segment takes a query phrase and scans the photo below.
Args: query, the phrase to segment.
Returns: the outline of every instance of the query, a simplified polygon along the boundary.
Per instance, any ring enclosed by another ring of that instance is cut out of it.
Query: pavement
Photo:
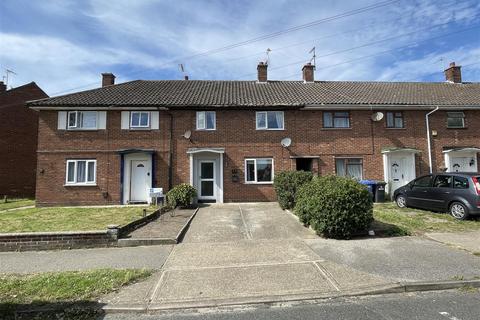
[[[159,246],[116,248],[82,249],[70,250],[44,251],[10,252],[0,252],[0,273],[30,273],[83,270],[105,268],[125,269],[126,268],[137,268],[160,269],[163,265],[171,251],[173,247],[172,245],[163,245]]]
[[[480,255],[480,231],[474,231],[472,232],[467,232],[445,233],[427,233],[426,236],[431,239],[448,245],[469,251],[478,255]]]

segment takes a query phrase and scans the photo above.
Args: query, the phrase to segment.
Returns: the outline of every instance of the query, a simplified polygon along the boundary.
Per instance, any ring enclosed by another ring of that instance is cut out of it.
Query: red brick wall
[[[25,102],[29,100],[39,99],[48,97],[33,81],[32,83],[0,93],[0,118],[3,122],[0,126],[0,196],[7,195],[13,197],[33,196],[35,194],[36,152],[37,144],[38,112],[32,110],[25,107]]]
[[[351,111],[351,129],[322,129],[322,111],[285,111],[285,131],[256,131],[255,126],[255,112],[246,110],[232,110],[216,112],[216,131],[195,131],[195,111],[171,111],[174,116],[173,131],[173,185],[189,181],[189,160],[186,149],[194,147],[225,147],[224,164],[224,201],[268,201],[276,199],[272,185],[244,184],[244,159],[250,157],[274,157],[274,171],[295,169],[295,162],[290,156],[319,156],[319,174],[335,173],[334,156],[351,156],[364,158],[364,179],[383,179],[383,162],[381,150],[387,147],[410,147],[423,151],[416,158],[417,176],[428,172],[428,159],[425,124],[425,111],[404,111],[405,129],[386,129],[385,121],[375,122],[370,121],[371,111]],[[40,117],[40,128],[37,191],[37,203],[43,205],[120,203],[120,157],[115,150],[133,148],[156,149],[156,178],[158,187],[168,188],[168,163],[170,118],[168,112],[160,112],[160,130],[136,132],[120,129],[120,112],[108,112],[107,129],[94,132],[57,131],[57,112],[42,111]],[[480,141],[474,126],[480,119],[480,111],[465,111],[468,129],[446,129],[446,111],[439,111],[431,116],[431,130],[438,130],[438,136],[433,138],[434,168],[439,169],[443,164],[442,146],[480,146]],[[97,159],[97,187],[64,187],[66,158],[80,158],[91,157]],[[281,147],[280,140],[286,137],[292,138],[293,144],[287,149]],[[231,171],[237,168],[240,178],[240,182],[232,182]],[[187,129],[192,131],[191,141],[185,140],[182,136]],[[108,192],[108,198],[104,199],[101,192]]]

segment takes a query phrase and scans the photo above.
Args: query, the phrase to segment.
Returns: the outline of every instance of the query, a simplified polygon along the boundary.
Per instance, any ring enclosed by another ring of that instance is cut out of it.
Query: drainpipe
[[[427,138],[428,147],[429,165],[430,173],[433,173],[432,160],[431,141],[429,123],[429,116],[440,109],[439,108],[438,105],[435,109],[426,114],[425,118],[426,122]]]
[[[173,125],[174,117],[171,111],[168,113],[170,114],[170,118],[169,147],[169,161],[168,168],[169,166],[168,175],[168,185],[169,189],[167,190],[171,190],[173,186],[173,151],[174,147],[173,146]]]

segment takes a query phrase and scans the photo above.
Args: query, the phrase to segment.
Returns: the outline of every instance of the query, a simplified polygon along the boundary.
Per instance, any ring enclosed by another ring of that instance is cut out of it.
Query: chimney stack
[[[0,93],[6,92],[7,87],[5,83],[2,81],[0,81]]]
[[[314,82],[314,74],[315,66],[313,65],[309,62],[310,63],[305,64],[302,69],[303,76],[303,80],[306,82]]]
[[[267,72],[268,64],[267,64],[263,62],[259,62],[258,67],[257,65],[258,78],[258,82],[264,83],[267,82]]]
[[[451,62],[448,68],[444,71],[446,79],[447,82],[456,83],[462,83],[461,72],[461,66],[457,66],[456,67],[455,62]]]
[[[111,73],[102,73],[102,87],[110,86],[115,84],[115,75]]]
[[[185,75],[184,78],[185,81],[188,81],[189,80],[189,76],[187,75]]]

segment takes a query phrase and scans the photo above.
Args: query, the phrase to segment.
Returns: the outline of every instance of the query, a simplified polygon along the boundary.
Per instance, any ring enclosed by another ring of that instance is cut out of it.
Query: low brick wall
[[[92,231],[58,232],[44,232],[22,233],[0,233],[0,251],[20,251],[43,250],[66,249],[88,248],[97,247],[104,247],[117,246],[118,232],[117,227],[103,231]]]

